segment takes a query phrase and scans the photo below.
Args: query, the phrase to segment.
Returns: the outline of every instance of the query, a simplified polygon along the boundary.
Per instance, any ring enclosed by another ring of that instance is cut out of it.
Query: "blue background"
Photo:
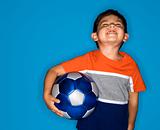
[[[83,0],[79,1],[73,0],[16,0],[0,0],[0,7],[0,71],[1,75],[0,80],[0,130],[75,130],[76,121],[69,120],[59,117],[47,109],[47,108],[43,100],[43,83],[46,72],[49,68],[62,62],[85,53],[96,48],[95,43],[91,40],[90,35],[92,31],[92,27],[95,17],[101,12],[109,8],[113,8],[119,10],[126,18],[128,22],[128,31],[130,36],[128,42],[123,46],[122,50],[126,51],[135,59],[138,64],[147,87],[147,91],[140,94],[139,112],[138,113],[135,130],[159,130],[160,128],[159,122],[160,112],[160,106],[159,102],[160,96],[159,69],[160,63],[159,59],[160,53],[159,49],[160,45],[159,39],[160,21],[159,9],[160,2],[157,0],[136,0],[132,1],[124,0],[98,0]]]

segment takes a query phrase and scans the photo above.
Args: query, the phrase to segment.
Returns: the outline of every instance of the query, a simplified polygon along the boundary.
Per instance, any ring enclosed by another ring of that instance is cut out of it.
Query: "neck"
[[[119,47],[107,46],[105,47],[99,46],[99,49],[103,54],[104,55],[108,58],[114,60],[119,60],[122,58],[122,54],[121,56],[119,52]]]

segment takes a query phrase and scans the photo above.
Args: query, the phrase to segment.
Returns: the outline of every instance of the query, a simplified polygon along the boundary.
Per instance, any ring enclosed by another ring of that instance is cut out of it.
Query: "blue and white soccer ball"
[[[64,74],[64,75],[57,78],[53,86],[52,93],[52,95],[60,100],[60,103],[54,103],[55,106],[59,109],[64,112],[64,117],[71,119],[78,120],[76,119],[84,118],[90,115],[94,110],[97,102],[98,94],[98,89],[94,81],[87,75],[85,75],[79,72],[72,72]]]

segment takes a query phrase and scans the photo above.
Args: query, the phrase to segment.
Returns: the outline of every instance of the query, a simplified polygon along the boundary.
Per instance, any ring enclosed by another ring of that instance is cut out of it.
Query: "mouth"
[[[105,34],[110,35],[117,35],[117,32],[115,31],[109,31]]]
[[[115,32],[107,32],[106,35],[111,36],[116,36],[118,34]]]

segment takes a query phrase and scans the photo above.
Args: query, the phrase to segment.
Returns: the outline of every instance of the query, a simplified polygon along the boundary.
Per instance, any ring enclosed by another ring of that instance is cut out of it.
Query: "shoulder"
[[[134,63],[136,63],[133,57],[129,54],[125,52],[121,52],[126,58],[128,60]]]
[[[128,63],[130,63],[131,66],[136,67],[138,66],[136,62],[133,57],[129,54],[125,52],[121,52],[125,57],[125,58]]]
[[[93,50],[87,53],[89,56],[94,57],[98,55],[99,54],[99,50]]]
[[[84,55],[80,55],[82,56],[90,58],[92,57],[96,57],[98,53],[98,50],[92,50],[88,52],[83,54]]]

